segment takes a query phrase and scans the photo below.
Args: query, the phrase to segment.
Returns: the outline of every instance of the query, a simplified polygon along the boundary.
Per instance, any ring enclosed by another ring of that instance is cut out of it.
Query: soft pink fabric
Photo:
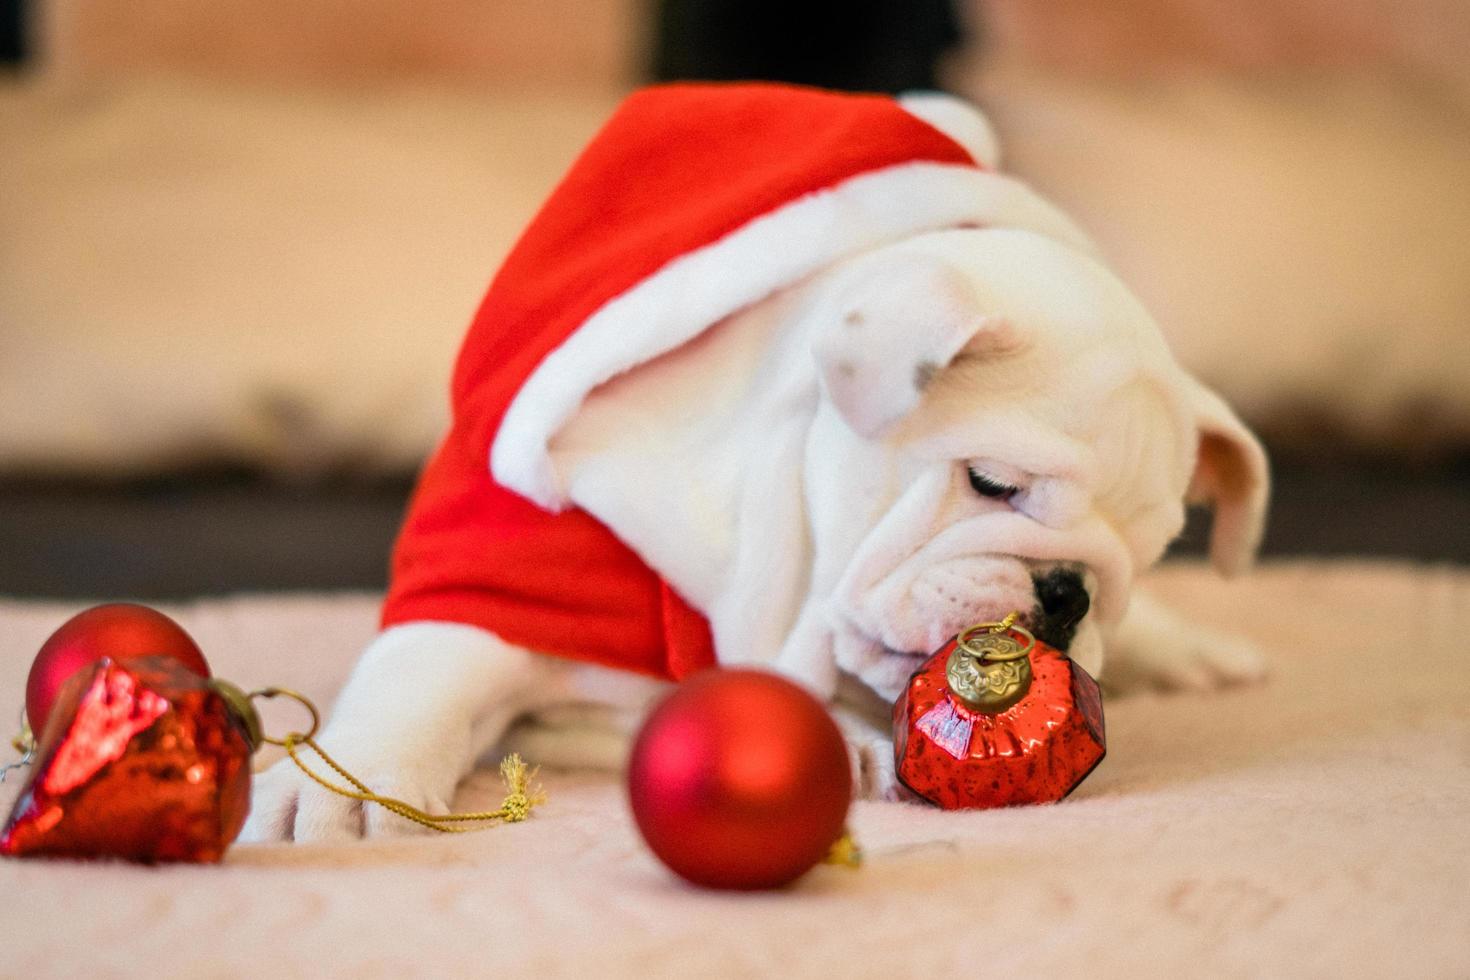
[[[870,857],[863,871],[822,868],[785,893],[738,895],[701,893],[671,880],[636,839],[617,781],[594,774],[548,774],[549,803],[524,824],[471,834],[349,846],[238,846],[219,869],[0,861],[0,977],[91,975],[164,977],[649,976],[915,977],[932,976],[1356,976],[1463,977],[1470,974],[1470,850],[1464,839],[1470,804],[1470,570],[1389,564],[1308,562],[1275,565],[1229,586],[1193,564],[1164,567],[1159,590],[1208,625],[1237,627],[1267,647],[1274,674],[1263,686],[1211,695],[1146,695],[1107,702],[1109,757],[1073,797],[1056,806],[957,815],[901,804],[859,803],[851,821]],[[206,602],[170,610],[195,635],[219,674],[243,684],[286,683],[328,701],[375,628],[376,597],[285,597]],[[17,709],[33,650],[77,605],[0,603],[0,712]],[[498,801],[497,775],[486,766],[462,788],[460,807]],[[290,725],[289,706],[270,705],[268,726]],[[0,789],[0,804],[14,796],[14,780]]]

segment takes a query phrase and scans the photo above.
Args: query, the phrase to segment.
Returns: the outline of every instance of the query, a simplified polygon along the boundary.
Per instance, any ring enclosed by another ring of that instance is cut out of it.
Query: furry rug
[[[1269,649],[1274,673],[1264,686],[1215,694],[1145,694],[1108,701],[1109,757],[1075,795],[1058,806],[952,814],[904,804],[859,803],[851,821],[870,858],[859,872],[822,867],[786,892],[744,895],[702,893],[672,880],[637,841],[616,780],[598,774],[544,773],[550,800],[529,822],[464,836],[402,839],[340,847],[238,846],[218,868],[0,861],[0,888],[11,908],[0,920],[0,976],[643,975],[924,976],[965,969],[998,975],[1465,976],[1470,973],[1470,852],[1463,835],[1470,804],[1470,570],[1392,564],[1301,562],[1269,566],[1246,581],[1222,586],[1195,564],[1165,566],[1157,590],[1210,624],[1237,628]],[[244,685],[284,683],[329,700],[373,629],[375,599],[284,595],[202,602],[175,610],[222,674]],[[15,601],[0,603],[0,706],[20,704],[28,662],[41,641],[74,607]],[[460,806],[495,805],[499,782],[489,765],[462,787]],[[273,705],[266,724],[280,730],[289,708]],[[8,808],[15,780],[0,789]]]

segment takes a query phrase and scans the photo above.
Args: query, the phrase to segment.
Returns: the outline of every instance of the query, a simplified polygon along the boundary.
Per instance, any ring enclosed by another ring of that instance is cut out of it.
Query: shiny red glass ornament
[[[75,674],[63,686],[39,742],[29,777],[0,836],[0,854],[15,856],[113,857],[142,862],[217,862],[241,830],[249,809],[252,745],[242,722],[211,682],[171,657],[147,657],[120,663],[105,659]]]
[[[1106,751],[1100,691],[1094,679],[1067,656],[1037,641],[1029,650],[1029,687],[1013,703],[999,711],[980,710],[952,689],[950,663],[961,637],[955,638],[929,658],[911,677],[894,708],[896,772],[902,783],[919,796],[945,809],[985,808],[1057,801],[1069,794],[1100,762]]]
[[[55,701],[63,685],[76,672],[104,657],[120,663],[141,657],[163,656],[172,658],[201,677],[210,677],[210,669],[202,653],[191,637],[169,617],[146,606],[123,603],[96,606],[81,612],[62,625],[45,641],[34,660],[28,677],[26,693],[26,715],[32,730],[38,734],[44,729]]]
[[[652,710],[635,741],[628,769],[629,798],[637,826],[654,854],[675,873],[700,886],[729,889],[775,888],[791,882],[819,863],[842,834],[852,792],[852,778],[845,740],[823,705],[803,688],[773,673],[747,669],[715,669],[693,675]]]

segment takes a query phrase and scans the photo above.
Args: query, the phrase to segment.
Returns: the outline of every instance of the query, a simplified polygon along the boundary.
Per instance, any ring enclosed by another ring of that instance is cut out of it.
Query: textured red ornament
[[[104,657],[123,663],[140,657],[163,656],[172,658],[201,677],[210,677],[210,670],[199,648],[184,630],[170,618],[146,606],[117,603],[93,607],[74,616],[53,633],[42,646],[34,661],[27,681],[26,712],[30,726],[38,735],[44,729],[53,705],[64,683],[76,672]]]
[[[799,686],[772,673],[745,669],[715,669],[693,675],[653,710],[635,741],[628,774],[631,807],[642,836],[658,858],[673,871],[697,885],[729,889],[775,888],[789,883],[820,862],[842,834],[853,786],[845,742],[822,703]]]
[[[64,686],[40,739],[30,777],[0,835],[0,854],[22,856],[114,857],[143,862],[177,861],[208,862],[219,860],[242,827],[249,808],[251,746],[242,727],[210,682],[170,657],[148,657],[119,664],[106,659],[76,674]]]
[[[903,784],[923,798],[946,809],[982,808],[1057,801],[1072,791],[1105,756],[1105,744],[1101,697],[1095,680],[1069,657],[1039,642],[1030,651],[1031,688],[1013,706],[994,714],[972,709],[948,685],[945,667],[958,642],[953,640],[927,660],[912,676],[894,708],[896,771]]]

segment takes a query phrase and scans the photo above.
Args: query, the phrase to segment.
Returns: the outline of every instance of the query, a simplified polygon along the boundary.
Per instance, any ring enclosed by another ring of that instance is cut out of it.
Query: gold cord
[[[534,807],[546,801],[545,794],[531,787],[536,771],[528,768],[518,755],[513,754],[502,761],[500,771],[508,792],[499,809],[492,811],[437,815],[428,813],[403,801],[377,794],[338,764],[312,737],[291,732],[281,742],[292,760],[303,773],[323,787],[345,797],[377,804],[405,819],[442,833],[464,833],[478,828],[453,825],[463,823],[519,822],[526,819]],[[334,771],[354,788],[348,789],[333,783],[310,768],[297,752],[299,745],[307,745]]]
[[[440,815],[428,813],[404,801],[377,794],[340,765],[313,739],[321,720],[316,707],[308,698],[287,688],[270,688],[250,693],[246,699],[285,696],[303,705],[310,713],[311,725],[308,733],[292,732],[279,740],[261,734],[261,741],[283,746],[294,764],[308,777],[327,790],[348,798],[376,804],[405,819],[442,833],[464,833],[478,828],[454,825],[470,823],[519,822],[525,820],[535,806],[545,802],[546,795],[532,785],[537,771],[528,768],[518,755],[512,754],[502,761],[500,771],[508,792],[499,809],[492,811]],[[350,785],[350,789],[332,782],[311,768],[297,750],[302,745],[307,746],[333,771]]]

